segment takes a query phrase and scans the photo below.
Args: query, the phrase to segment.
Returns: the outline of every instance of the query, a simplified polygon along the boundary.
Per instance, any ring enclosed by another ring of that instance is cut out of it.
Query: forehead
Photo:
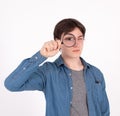
[[[83,35],[79,28],[74,28],[73,30],[69,32],[63,33],[63,35],[67,35],[67,34],[79,36],[83,36]]]
[[[72,31],[64,32],[62,33],[60,38],[62,39],[64,36],[69,34],[75,36],[76,37],[80,37],[78,36],[83,37],[83,33],[81,31],[78,27],[75,27]]]
[[[78,35],[83,35],[79,28],[75,27],[77,28],[75,28],[71,31],[63,33],[64,35],[68,34],[72,34],[75,35],[73,34]]]

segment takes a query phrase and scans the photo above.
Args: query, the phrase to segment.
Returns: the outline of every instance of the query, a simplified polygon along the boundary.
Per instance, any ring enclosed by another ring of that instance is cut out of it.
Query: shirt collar
[[[57,65],[58,66],[65,65],[63,59],[61,55],[55,60],[55,62]],[[85,68],[85,69],[90,67],[90,64],[85,61],[81,56],[80,59],[83,64]]]

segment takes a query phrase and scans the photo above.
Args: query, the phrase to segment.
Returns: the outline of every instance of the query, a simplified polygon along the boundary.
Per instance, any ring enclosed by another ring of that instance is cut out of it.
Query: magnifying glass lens
[[[64,46],[70,47],[74,46],[76,41],[75,42],[75,37],[74,36],[70,34],[66,34],[63,38],[62,40],[62,44],[66,45]]]

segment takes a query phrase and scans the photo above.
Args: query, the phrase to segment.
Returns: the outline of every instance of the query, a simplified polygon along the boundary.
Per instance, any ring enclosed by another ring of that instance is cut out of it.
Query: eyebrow
[[[67,33],[65,33],[64,36],[68,34],[69,35],[75,36],[75,35],[69,32]],[[85,37],[82,35],[84,34],[77,36],[79,37]]]

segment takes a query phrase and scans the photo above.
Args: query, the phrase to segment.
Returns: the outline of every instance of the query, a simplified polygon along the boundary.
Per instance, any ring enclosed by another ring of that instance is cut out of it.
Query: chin
[[[80,54],[72,54],[72,56],[70,57],[76,58],[80,57]]]
[[[80,53],[72,53],[72,56],[79,57],[80,55]]]

